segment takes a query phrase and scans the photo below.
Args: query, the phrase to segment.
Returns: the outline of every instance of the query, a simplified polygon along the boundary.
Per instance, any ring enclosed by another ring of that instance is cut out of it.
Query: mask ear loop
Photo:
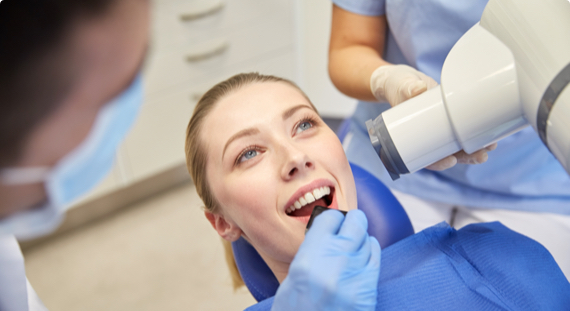
[[[31,184],[35,183],[44,182],[47,178],[51,170],[51,167],[30,167],[26,168],[8,168],[0,170],[0,183],[7,185],[18,185]]]

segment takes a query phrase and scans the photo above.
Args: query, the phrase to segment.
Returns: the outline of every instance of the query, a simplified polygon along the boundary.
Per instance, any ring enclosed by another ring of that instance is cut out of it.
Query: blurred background
[[[356,102],[340,94],[332,85],[327,75],[327,57],[332,3],[327,0],[153,0],[152,44],[144,70],[145,101],[136,124],[117,153],[115,167],[105,180],[93,191],[74,204],[61,228],[50,236],[37,240],[22,242],[28,278],[49,310],[241,310],[256,302],[246,289],[233,291],[220,240],[203,215],[201,204],[186,170],[184,154],[185,129],[195,104],[204,92],[217,83],[237,73],[254,71],[284,77],[294,81],[304,90],[333,129],[354,110]]]

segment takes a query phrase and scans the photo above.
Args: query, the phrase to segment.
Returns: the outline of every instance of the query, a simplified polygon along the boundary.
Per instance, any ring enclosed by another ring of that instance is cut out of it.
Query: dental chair
[[[364,212],[368,220],[368,233],[379,241],[382,249],[415,233],[408,217],[403,208],[387,187],[372,175],[358,166],[351,164],[357,191],[358,208]],[[272,272],[254,248],[245,240],[245,239],[241,238],[232,243],[233,253],[237,266],[246,286],[257,301],[262,301],[275,295],[279,284]]]

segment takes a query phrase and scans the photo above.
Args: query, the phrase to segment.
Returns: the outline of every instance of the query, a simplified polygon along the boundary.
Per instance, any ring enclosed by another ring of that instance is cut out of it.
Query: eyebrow
[[[298,110],[304,108],[306,108],[314,111],[311,107],[303,104],[301,104],[296,106],[295,106],[285,111],[282,115],[282,119],[285,120],[289,118]]]
[[[223,150],[222,156],[222,160],[223,160],[225,153],[226,150],[230,143],[237,139],[245,136],[249,136],[254,135],[260,133],[260,130],[256,128],[248,128],[243,130],[242,130],[230,137],[230,138],[226,143]]]
[[[252,128],[248,128],[240,131],[229,138],[224,147],[222,155],[222,160],[223,160],[225,153],[226,150],[230,143],[240,138],[247,136],[251,136],[260,133],[260,129],[253,127]],[[314,109],[310,108],[312,107],[302,104],[295,106],[283,112],[282,117],[283,121],[291,117],[294,113],[300,109],[305,108],[312,110]]]

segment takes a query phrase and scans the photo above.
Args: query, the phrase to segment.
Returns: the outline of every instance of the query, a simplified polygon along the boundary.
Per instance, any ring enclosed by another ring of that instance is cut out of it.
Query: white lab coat
[[[16,238],[12,235],[4,235],[0,237],[0,311],[47,311],[47,309],[43,304],[27,280],[25,273],[24,259],[20,248]]]

